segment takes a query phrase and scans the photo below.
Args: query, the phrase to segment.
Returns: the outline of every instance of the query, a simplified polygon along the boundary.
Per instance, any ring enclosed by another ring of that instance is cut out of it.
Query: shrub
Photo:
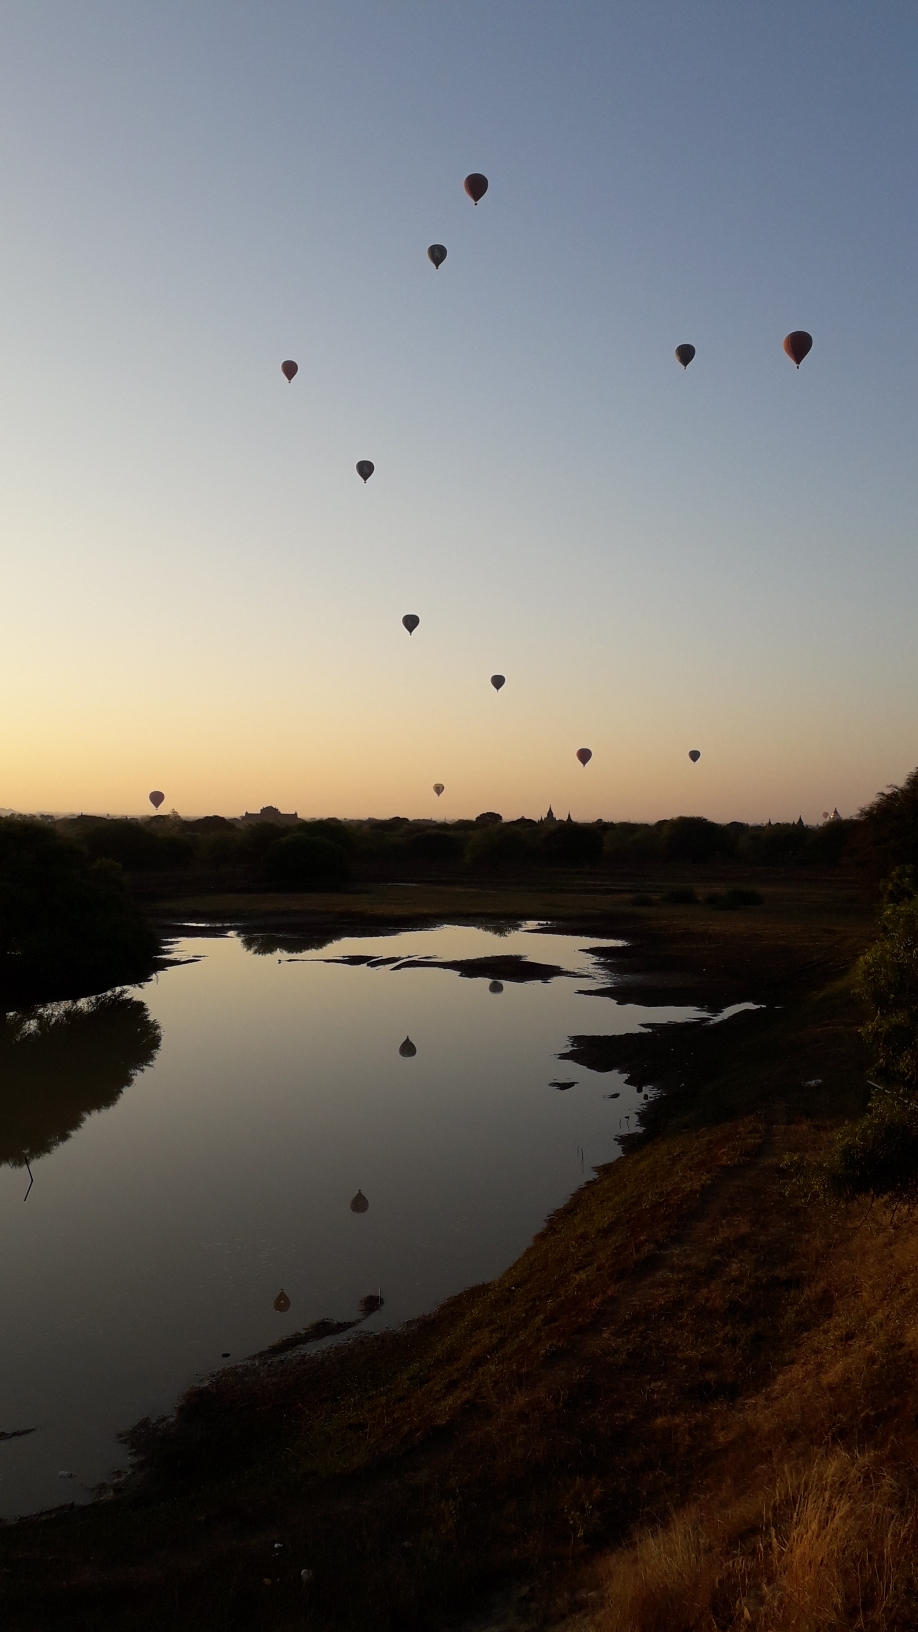
[[[45,823],[18,818],[0,819],[0,999],[6,1008],[25,1002],[86,995],[114,985],[139,982],[151,974],[160,942],[129,895],[118,868],[109,861],[92,861],[81,846]]]
[[[836,1137],[834,1149],[822,1167],[824,1188],[845,1201],[867,1196],[888,1201],[894,1206],[913,1207],[918,1200],[918,1107],[904,1103],[887,1094],[874,1095],[866,1114],[859,1122],[846,1124]]]
[[[662,899],[665,903],[680,904],[696,904],[700,901],[697,893],[693,887],[677,887],[663,894]]]
[[[863,1030],[863,1035],[877,1050],[879,1075],[911,1093],[918,1093],[918,901],[912,899],[887,908],[881,917],[881,937],[860,960],[856,972],[856,987],[874,1011]]]
[[[722,892],[712,892],[705,897],[705,902],[717,910],[740,910],[745,907],[763,905],[763,897],[758,891],[742,888],[733,888]]]
[[[325,838],[315,837],[305,828],[298,828],[277,842],[268,850],[263,863],[263,871],[272,884],[281,890],[324,890],[340,888],[350,878],[350,863],[343,849]]]

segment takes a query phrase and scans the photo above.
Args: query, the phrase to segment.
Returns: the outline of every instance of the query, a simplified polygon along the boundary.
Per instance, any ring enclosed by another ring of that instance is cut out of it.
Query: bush
[[[912,899],[887,908],[881,917],[881,937],[859,961],[856,972],[856,988],[874,1011],[862,1034],[878,1051],[877,1071],[882,1077],[911,1093],[918,1093],[918,901]]]
[[[22,1003],[86,995],[114,985],[131,984],[146,979],[152,971],[160,942],[132,900],[117,867],[108,861],[92,861],[78,844],[45,823],[13,817],[0,819],[0,1000],[6,1008]]]
[[[705,898],[705,902],[717,910],[740,910],[745,907],[763,905],[763,897],[758,891],[741,888],[734,888],[721,892],[715,892],[708,894]]]
[[[855,843],[863,860],[867,861],[880,876],[888,874],[891,869],[903,865],[918,866],[918,768],[911,773],[902,786],[890,786],[859,813]]]
[[[697,893],[693,887],[677,887],[663,894],[662,898],[663,902],[675,904],[696,904],[700,901]]]
[[[491,811],[486,811],[479,814],[475,819],[474,825],[477,827],[484,827],[493,826],[502,823],[502,817],[499,813]]]
[[[284,890],[326,890],[339,888],[350,879],[350,863],[342,847],[324,838],[315,837],[305,828],[298,828],[277,842],[268,850],[263,863],[263,872],[275,887]]]
[[[887,1094],[874,1096],[866,1115],[859,1122],[846,1125],[837,1136],[834,1149],[822,1167],[824,1189],[844,1201],[866,1196],[889,1201],[895,1206],[913,1207],[918,1201],[918,1107],[903,1103]]]

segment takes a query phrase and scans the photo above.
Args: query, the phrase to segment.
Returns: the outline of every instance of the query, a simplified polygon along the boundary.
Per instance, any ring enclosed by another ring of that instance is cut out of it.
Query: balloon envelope
[[[355,1213],[365,1213],[369,1207],[369,1203],[367,1199],[359,1189],[350,1204],[350,1210]]]
[[[488,190],[488,179],[482,173],[471,173],[465,178],[464,187],[467,194],[476,205]]]
[[[417,1053],[417,1048],[409,1037],[407,1037],[400,1046],[398,1051],[401,1057],[405,1058],[414,1057]]]
[[[584,768],[592,757],[592,751],[587,748],[581,748],[576,751],[576,757]]]
[[[293,379],[298,372],[298,364],[292,360],[286,360],[281,365],[281,370],[288,382],[291,383]]]
[[[165,795],[161,791],[155,790],[149,794],[149,801],[157,811],[164,801]]]
[[[675,356],[685,370],[695,355],[695,347],[688,343],[678,345],[675,349]]]
[[[491,676],[490,682],[493,688],[499,692],[506,682],[505,680],[505,676],[499,674],[495,674]]]
[[[792,331],[784,340],[784,349],[789,358],[799,367],[802,361],[810,351],[813,343],[811,335],[805,331]]]
[[[277,1312],[286,1313],[291,1307],[289,1296],[282,1289],[274,1301],[274,1308]]]
[[[700,750],[694,749],[689,751],[689,755],[688,756],[693,763],[696,763],[701,757]]]
[[[441,796],[444,790],[444,786],[441,782],[433,785],[433,790],[438,798]]]
[[[489,992],[496,995],[502,993],[504,989],[503,983],[498,980],[492,980],[489,984]]]
[[[371,461],[365,460],[359,460],[356,465],[356,471],[361,477],[365,484],[374,471],[375,467]]]
[[[447,257],[447,250],[444,245],[435,243],[429,246],[427,253],[429,259],[437,270]]]
[[[402,619],[403,625],[410,635],[413,634],[414,630],[419,626],[420,620],[419,616],[412,614],[405,614]]]

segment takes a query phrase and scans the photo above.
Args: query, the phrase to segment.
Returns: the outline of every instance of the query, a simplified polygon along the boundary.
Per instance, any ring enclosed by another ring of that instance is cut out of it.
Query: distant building
[[[832,814],[829,818],[829,820],[834,822],[844,820],[841,816],[836,807],[834,809]]]
[[[283,813],[275,806],[265,806],[257,813],[246,812],[239,820],[240,825],[250,825],[256,823],[273,823],[277,825],[295,825],[299,819],[297,813]]]
[[[539,825],[545,823],[550,824],[556,821],[551,805],[548,810],[545,816],[539,819]]]

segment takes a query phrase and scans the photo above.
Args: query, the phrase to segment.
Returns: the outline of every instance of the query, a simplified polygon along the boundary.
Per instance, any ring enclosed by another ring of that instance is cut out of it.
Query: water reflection
[[[282,1289],[274,1300],[273,1307],[279,1313],[284,1313],[288,1312],[291,1306],[291,1301],[289,1297],[283,1289]]]
[[[503,992],[504,988],[503,983],[499,980],[494,979],[489,983],[489,992],[493,994],[499,994]]]
[[[367,1199],[359,1189],[350,1204],[350,1210],[355,1213],[360,1214],[367,1212],[369,1208],[369,1203]]]
[[[398,1051],[400,1056],[404,1058],[416,1057],[418,1051],[416,1046],[412,1041],[409,1035],[405,1039],[401,1044]]]
[[[140,1072],[153,1063],[160,1046],[162,1032],[142,1001],[119,992],[84,1001],[63,1003],[39,1009],[6,1014],[0,1025],[0,1165],[25,1168],[69,1139],[92,1112],[110,1108]]]

